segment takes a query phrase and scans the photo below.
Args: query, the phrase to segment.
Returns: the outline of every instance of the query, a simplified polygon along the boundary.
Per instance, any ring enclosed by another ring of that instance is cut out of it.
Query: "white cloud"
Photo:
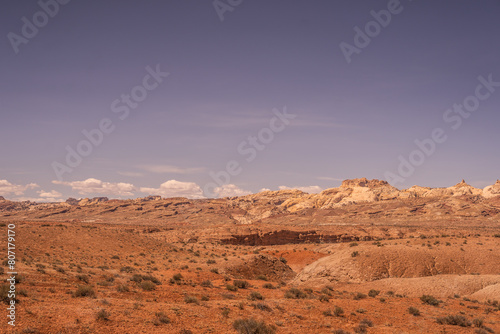
[[[263,188],[259,190],[259,192],[270,191],[272,190],[268,188]]]
[[[96,194],[116,196],[133,196],[136,189],[132,184],[126,183],[116,183],[104,182],[100,180],[92,178],[82,181],[67,182],[61,181],[52,181],[52,183],[57,184],[69,186],[80,194],[85,195],[94,193]]]
[[[295,187],[279,186],[279,190],[284,190],[295,189],[308,193],[319,193],[324,190],[321,187],[317,186],[311,186],[299,187]]]
[[[203,192],[201,188],[195,183],[191,182],[182,182],[174,180],[170,180],[161,184],[159,188],[153,188],[141,187],[140,190],[141,192],[146,193],[150,195],[159,195],[163,197],[185,197],[194,199],[197,198],[203,198]]]
[[[181,174],[187,174],[200,173],[206,170],[205,169],[205,168],[198,167],[194,168],[183,168],[175,166],[169,165],[141,165],[137,167],[148,172],[155,173],[164,174],[168,173]]]
[[[37,191],[37,192],[41,198],[59,198],[63,195],[60,192],[53,190],[49,192],[48,192],[41,190],[39,191]]]
[[[13,184],[6,180],[0,180],[0,196],[3,195],[7,195],[11,194],[18,195],[23,195],[26,190],[35,188],[39,187],[36,183],[32,183],[25,185],[17,185]]]
[[[44,202],[64,202],[64,200],[60,198],[54,198],[46,197],[42,198],[24,197],[18,197],[13,199],[14,201],[18,201],[20,202],[24,201],[39,202],[37,203]]]
[[[217,197],[225,197],[242,196],[251,194],[252,192],[244,190],[233,184],[227,184],[220,187],[218,187],[214,189],[214,193],[217,194]]]

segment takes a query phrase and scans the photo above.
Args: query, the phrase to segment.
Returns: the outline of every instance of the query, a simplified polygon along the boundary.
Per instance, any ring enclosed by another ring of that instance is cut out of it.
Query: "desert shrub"
[[[156,289],[156,284],[150,281],[143,281],[140,283],[140,287],[145,291],[152,291]]]
[[[358,243],[356,242],[352,242],[348,245],[351,247],[359,246],[358,245]]]
[[[250,285],[247,281],[243,280],[234,280],[233,282],[234,286],[236,286],[238,288],[245,289],[249,287]]]
[[[264,303],[255,303],[251,305],[255,309],[261,310],[264,311],[271,312],[272,310],[272,308],[266,304]]]
[[[170,319],[165,313],[161,312],[157,312],[153,321],[153,323],[156,327],[157,326],[164,324],[168,324],[172,322],[171,321]]]
[[[263,286],[263,288],[268,289],[275,289],[275,285],[274,287],[273,284],[269,283],[265,283]]]
[[[213,287],[212,282],[210,280],[207,280],[203,281],[200,285],[203,287]]]
[[[364,319],[360,321],[359,325],[355,328],[354,327],[354,332],[358,334],[363,334],[367,333],[367,328],[369,327],[373,327],[373,323],[372,321],[367,319]]]
[[[348,332],[342,329],[336,329],[338,330],[333,330],[332,333],[335,334],[350,334],[350,332]]]
[[[268,281],[268,278],[264,275],[258,275],[256,278],[256,279],[266,281]]]
[[[259,300],[263,300],[264,298],[260,293],[256,291],[252,291],[248,297],[248,299],[252,301]]]
[[[436,306],[441,302],[431,295],[422,295],[420,298],[422,302],[429,305]]]
[[[259,322],[254,319],[250,318],[251,319],[239,319],[234,321],[233,326],[236,331],[240,334],[274,334],[276,331],[276,327],[273,325],[266,325],[263,321]]]
[[[157,285],[161,285],[161,281],[157,278],[153,276],[148,274],[149,275],[142,275],[142,279],[145,281],[150,281],[155,284]]]
[[[238,290],[239,289],[235,286],[231,284],[227,284],[226,287],[227,290],[232,291],[233,291],[233,292]]]
[[[124,285],[118,285],[116,289],[117,289],[117,291],[122,293],[125,292],[129,292],[129,290],[128,286]]]
[[[209,301],[209,296],[205,295],[204,294],[201,298],[201,301]]]
[[[367,297],[367,295],[359,292],[354,296],[354,298],[352,299],[357,300],[363,299]]]
[[[230,309],[228,307],[224,307],[223,306],[222,311],[221,313],[223,317],[228,318],[229,318]]]
[[[290,299],[304,299],[307,297],[306,293],[299,289],[295,288],[291,288],[285,292],[284,297]]]
[[[121,267],[120,270],[122,272],[131,273],[135,271],[135,268],[128,266],[123,266],[125,267]]]
[[[357,257],[359,254],[359,252],[357,251],[355,251],[351,253],[351,257]]]
[[[372,289],[371,289],[368,294],[368,296],[372,297],[376,297],[380,292],[380,291]]]
[[[443,324],[452,325],[464,327],[469,327],[471,326],[471,322],[467,320],[464,316],[460,315],[449,315],[445,317],[440,317],[436,319],[436,323]]]
[[[138,283],[142,282],[142,280],[143,280],[141,275],[139,274],[135,274],[130,278],[130,282],[131,281]]]
[[[19,289],[21,290],[18,290],[17,295],[25,297],[28,297],[28,293],[27,290],[23,289]]]
[[[186,295],[184,301],[187,303],[199,304],[199,300],[195,297],[194,296]]]
[[[117,255],[114,255],[110,258],[113,259],[119,259],[121,258]]]
[[[408,310],[409,314],[413,315],[414,316],[418,316],[420,315],[420,311],[417,308],[413,307],[409,307]]]
[[[4,284],[0,285],[0,297],[1,301],[7,304],[10,304],[10,300],[11,300],[8,296],[10,288],[10,285],[8,284]],[[17,300],[16,301],[17,303]]]
[[[56,271],[64,274],[65,273],[66,273],[65,269],[61,267],[56,267],[55,269]]]
[[[326,316],[333,316],[333,314],[331,310],[330,309],[326,309],[328,310],[323,311],[323,315]]]
[[[282,263],[287,264],[287,260],[283,257],[279,257],[281,258],[279,259]]]
[[[98,313],[97,311],[96,318],[97,320],[108,321],[110,316],[110,313],[104,309],[101,309]]]
[[[474,318],[472,322],[474,326],[479,328],[484,326],[484,320],[482,319],[476,318],[475,320]]]
[[[78,286],[77,290],[73,293],[73,297],[88,297],[95,298],[96,296],[95,292],[92,286],[86,285],[88,286]]]
[[[344,312],[343,308],[336,306],[333,311],[333,314],[337,317],[343,316]]]
[[[218,268],[213,268],[209,270],[211,271],[210,272],[217,274],[219,274],[219,272]]]
[[[364,325],[368,327],[373,327],[373,322],[371,320],[364,318],[366,319],[362,319],[360,322],[360,325]]]
[[[324,302],[329,302],[330,298],[328,295],[324,294],[323,294],[319,297],[319,301]]]
[[[178,281],[182,280],[183,278],[182,274],[178,273],[172,276],[173,280]]]

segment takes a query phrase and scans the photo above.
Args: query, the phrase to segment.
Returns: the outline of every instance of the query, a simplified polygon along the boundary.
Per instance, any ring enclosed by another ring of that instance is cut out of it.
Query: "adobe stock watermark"
[[[413,175],[417,167],[421,166],[429,157],[435,153],[438,145],[444,143],[448,138],[446,130],[440,127],[432,129],[430,136],[422,140],[416,139],[414,142],[417,147],[406,156],[398,155],[399,165],[396,172],[386,171],[384,175],[386,181],[393,185],[403,183],[409,177]],[[487,100],[495,91],[497,87],[500,87],[500,81],[496,82],[492,77],[493,74],[489,74],[487,78],[480,76],[476,79],[480,82],[475,88],[474,93],[464,98],[462,102],[453,104],[452,108],[447,109],[443,114],[443,121],[454,131],[459,129],[462,125],[464,120],[469,118],[480,107],[481,101]]]
[[[225,18],[224,17],[225,13],[234,11],[234,9],[243,3],[243,0],[214,0],[212,4],[221,22],[223,22]]]
[[[53,161],[51,165],[56,176],[59,181],[63,181],[63,174],[70,173],[82,163],[84,158],[89,156],[93,152],[94,148],[99,146],[103,143],[105,136],[110,134],[115,130],[116,126],[110,118],[102,118],[94,129],[89,130],[85,129],[81,132],[85,139],[80,140],[74,148],[69,145],[66,146],[66,154],[64,163]],[[170,73],[160,71],[159,63],[154,70],[150,65],[145,68],[147,73],[143,78],[141,84],[135,86],[131,89],[129,94],[121,94],[120,98],[115,99],[110,106],[111,111],[122,121],[128,118],[132,109],[136,109],[147,97],[149,93],[159,87],[159,86]]]
[[[284,105],[282,112],[275,108],[271,112],[275,115],[269,120],[268,127],[264,127],[258,131],[256,135],[251,135],[237,145],[237,151],[241,157],[244,157],[245,161],[249,163],[253,161],[257,158],[259,152],[265,150],[268,145],[272,143],[275,137],[275,134],[282,132],[290,124],[291,120],[295,119],[298,115],[287,113],[287,107]],[[217,188],[230,183],[231,177],[237,176],[243,172],[243,168],[241,164],[238,160],[231,160],[226,163],[225,169],[218,171],[219,172],[210,171],[209,174],[213,181],[206,184],[203,188],[204,193],[206,197],[216,197],[215,190]]]
[[[369,21],[364,25],[363,31],[360,27],[356,26],[353,29],[355,33],[353,39],[353,45],[343,41],[339,44],[340,49],[344,56],[348,64],[350,64],[352,60],[352,56],[355,54],[360,54],[362,50],[370,44],[373,38],[377,37],[382,32],[382,28],[386,28],[391,22],[393,16],[401,13],[404,8],[400,1],[401,0],[389,0],[387,4],[387,9],[383,9],[379,11],[371,10],[370,14],[374,19]],[[413,0],[407,0],[411,2]]]
[[[20,50],[19,47],[23,44],[28,44],[29,41],[37,36],[40,29],[46,26],[51,18],[54,18],[59,12],[62,5],[68,4],[71,0],[41,0],[36,3],[42,9],[34,13],[30,20],[25,16],[21,17],[22,25],[19,34],[12,32],[7,33],[7,37],[15,53],[18,54]]]

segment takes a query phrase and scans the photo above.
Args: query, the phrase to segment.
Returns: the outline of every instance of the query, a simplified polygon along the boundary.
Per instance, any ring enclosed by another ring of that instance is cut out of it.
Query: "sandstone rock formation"
[[[500,218],[500,181],[482,190],[472,187],[463,181],[449,188],[432,188],[416,186],[403,190],[399,190],[384,181],[361,178],[343,181],[340,187],[327,189],[318,194],[310,194],[297,190],[264,191],[259,193],[244,196],[215,199],[162,198],[158,196],[150,196],[134,200],[110,200],[105,197],[87,198],[79,200],[69,199],[64,203],[45,203],[0,201],[0,217],[42,219],[56,218],[60,220],[81,219],[83,214],[87,219],[110,220],[138,220],[164,219],[181,223],[188,221],[209,224],[231,222],[238,225],[246,225],[272,220],[282,225],[311,224],[340,224],[347,219],[368,220],[381,219],[397,221],[408,220],[432,221],[436,222],[453,217],[462,219],[478,217],[491,219]]]
[[[486,198],[490,198],[498,196],[500,196],[500,180],[497,180],[495,184],[490,186],[485,187],[483,191],[483,196]]]

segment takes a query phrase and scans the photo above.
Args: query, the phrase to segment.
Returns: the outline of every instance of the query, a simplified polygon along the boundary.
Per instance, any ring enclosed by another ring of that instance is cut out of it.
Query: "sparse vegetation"
[[[259,300],[263,300],[264,298],[260,293],[256,291],[252,291],[248,297],[248,299],[252,301]]]
[[[207,280],[203,281],[200,285],[203,287],[209,287],[209,288],[213,287],[213,285],[211,281],[210,280]]]
[[[441,301],[438,300],[434,297],[430,295],[424,295],[420,297],[421,301],[426,304],[434,306],[438,306]]]
[[[88,286],[78,286],[77,290],[73,293],[73,297],[88,297],[95,298],[96,296],[96,294],[92,286],[86,285]]]
[[[464,327],[469,327],[471,326],[471,322],[467,320],[464,316],[460,315],[447,315],[449,316],[441,317],[437,318],[436,322],[439,324],[443,324],[459,326]]]
[[[165,313],[161,312],[156,312],[155,314],[155,318],[153,319],[153,323],[155,326],[159,326],[164,324],[168,324],[172,322],[171,321],[170,319]]]
[[[276,327],[273,325],[267,325],[262,321],[259,322],[252,318],[248,319],[239,319],[234,321],[233,326],[236,331],[240,334],[272,334],[276,333]]]
[[[358,292],[353,298],[354,300],[358,300],[367,298],[367,295],[360,292]]]
[[[409,307],[408,310],[409,314],[413,315],[414,316],[418,316],[420,315],[420,311],[417,308],[413,307]]]
[[[247,281],[243,280],[234,280],[232,284],[238,288],[242,289],[246,289],[250,287],[250,285]]]
[[[263,311],[271,312],[272,310],[273,309],[266,304],[262,303],[253,303],[255,304],[250,305],[256,309]]]
[[[96,317],[97,320],[106,321],[108,321],[110,316],[110,313],[104,309],[101,309],[101,310],[97,312]]]
[[[89,282],[89,276],[87,275],[78,275],[76,276],[78,280],[83,281],[83,282],[88,284]]]
[[[138,285],[145,291],[152,291],[156,289],[156,284],[150,281],[143,281]]]
[[[288,290],[285,293],[284,297],[290,299],[302,299],[307,298],[307,294],[301,290],[297,288],[292,288]]]
[[[184,301],[187,303],[194,304],[198,304],[200,303],[198,299],[195,297],[190,295],[186,295]]]

